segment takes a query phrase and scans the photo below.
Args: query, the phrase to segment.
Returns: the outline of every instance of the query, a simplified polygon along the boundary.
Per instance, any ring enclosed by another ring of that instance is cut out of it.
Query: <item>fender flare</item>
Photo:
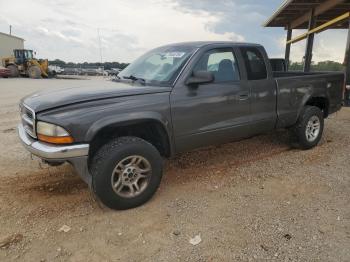
[[[311,93],[305,95],[301,101],[299,108],[298,107],[297,118],[295,119],[298,119],[300,115],[300,114],[307,103],[310,99],[316,98],[320,98],[324,99],[329,102],[329,98],[327,94],[329,93],[324,93],[319,90],[320,91]]]
[[[154,121],[158,123],[162,126],[166,133],[171,152],[173,152],[174,147],[173,140],[173,136],[172,132],[171,123],[167,118],[158,113],[154,112],[150,112],[144,111],[146,112],[133,112],[112,116],[107,116],[96,121],[92,124],[85,134],[85,138],[84,141],[92,141],[95,136],[103,129],[109,126],[117,127],[120,126],[125,126],[146,121]]]

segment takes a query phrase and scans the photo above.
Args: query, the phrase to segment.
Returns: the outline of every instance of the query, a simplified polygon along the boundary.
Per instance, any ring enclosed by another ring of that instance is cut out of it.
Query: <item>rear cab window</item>
[[[258,48],[252,47],[241,47],[240,49],[243,57],[245,66],[247,71],[247,76],[248,80],[255,80],[266,79],[267,77],[267,70],[264,58],[262,54],[259,50]]]

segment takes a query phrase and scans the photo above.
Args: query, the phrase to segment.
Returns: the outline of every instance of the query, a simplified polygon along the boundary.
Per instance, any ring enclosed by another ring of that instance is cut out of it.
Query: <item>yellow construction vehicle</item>
[[[26,76],[31,78],[35,78],[48,77],[49,73],[48,64],[48,59],[38,59],[34,58],[32,50],[22,49],[14,49],[14,55],[10,57],[2,58],[2,65],[7,68],[11,71],[11,77],[18,77],[19,75]]]

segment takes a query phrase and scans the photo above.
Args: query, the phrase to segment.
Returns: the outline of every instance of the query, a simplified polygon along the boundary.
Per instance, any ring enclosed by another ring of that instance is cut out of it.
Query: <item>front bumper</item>
[[[89,144],[63,145],[54,145],[42,142],[35,140],[26,133],[22,124],[18,124],[18,134],[21,141],[23,145],[29,152],[38,157],[44,160],[56,162],[62,162],[66,161],[73,165],[77,172],[80,177],[91,187],[92,185],[92,177],[89,171],[88,166],[88,162]]]
[[[24,146],[28,151],[34,155],[38,156],[40,158],[47,160],[67,160],[67,161],[71,158],[87,156],[89,151],[89,144],[64,145],[54,145],[42,142],[35,140],[28,135],[24,129],[23,125],[19,123],[18,128],[18,134],[21,141]]]

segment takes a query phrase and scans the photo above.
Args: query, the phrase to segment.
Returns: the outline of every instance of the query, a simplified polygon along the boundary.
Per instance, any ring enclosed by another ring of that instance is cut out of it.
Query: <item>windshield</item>
[[[150,51],[140,57],[128,66],[122,71],[118,74],[119,80],[128,79],[133,81],[140,80],[145,84],[168,86],[172,85],[173,82],[181,69],[194,51],[196,47],[190,46],[181,46],[175,45],[173,46],[166,46],[157,48]]]
[[[24,51],[25,53],[25,57],[28,59],[33,59],[33,52],[30,50],[26,50]]]

